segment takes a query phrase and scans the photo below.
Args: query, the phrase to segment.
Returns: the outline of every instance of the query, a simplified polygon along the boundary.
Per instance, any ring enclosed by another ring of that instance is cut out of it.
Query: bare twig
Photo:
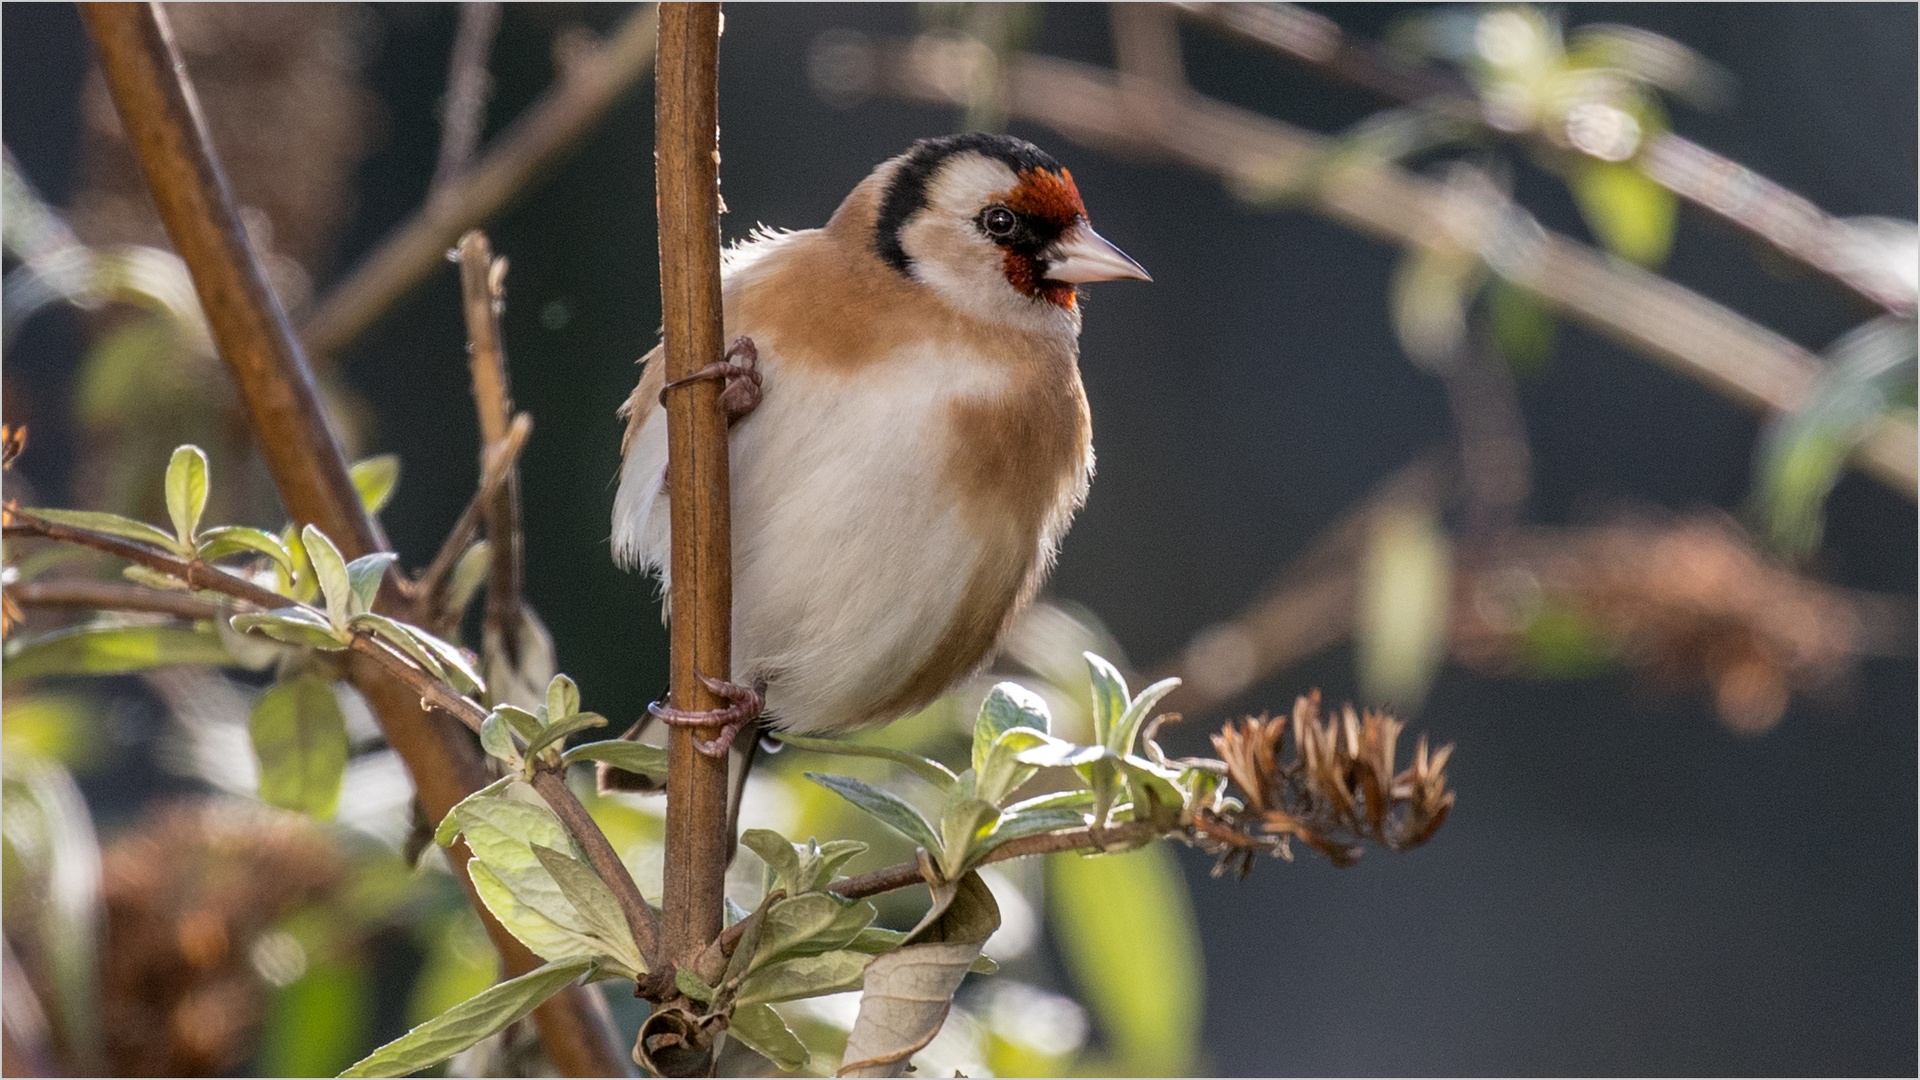
[[[656,98],[656,163],[664,343],[667,381],[682,379],[722,357],[718,185],[718,88],[719,4],[669,3],[661,5]],[[716,710],[727,703],[696,677],[729,678],[731,654],[731,546],[727,424],[717,380],[694,380],[667,396],[668,466],[672,542],[671,699],[680,710]],[[678,725],[670,736],[663,900],[669,952],[679,960],[706,946],[722,929],[724,878],[727,861],[727,761],[696,749],[696,729]]]
[[[1155,153],[1217,175],[1250,197],[1304,196],[1309,208],[1394,245],[1464,245],[1481,253],[1494,270],[1565,315],[1750,407],[1779,412],[1796,410],[1809,398],[1824,368],[1807,350],[1699,294],[1550,231],[1512,203],[1466,205],[1442,184],[1383,162],[1331,161],[1331,140],[1264,116],[1192,93],[1154,93],[1122,84],[1114,74],[1081,64],[1028,54],[1017,59],[1008,75],[1009,103],[1014,117],[1047,126],[1084,145],[1127,153]],[[1912,499],[1919,467],[1914,424],[1883,418],[1851,459],[1869,475]],[[914,65],[910,46],[882,46],[874,57],[878,88],[912,100],[965,105],[953,78]],[[1161,124],[1140,124],[1142,95],[1150,95]]]
[[[466,170],[478,145],[493,84],[487,64],[501,20],[502,4],[489,0],[467,0],[461,7],[449,68],[446,93],[442,106],[442,138],[436,171],[428,189],[431,197]]]
[[[507,480],[531,430],[532,422],[529,413],[516,414],[504,438],[488,449],[480,483],[474,495],[451,528],[431,563],[415,580],[412,589],[425,614],[427,625],[441,625],[459,613],[447,611],[444,592],[452,572],[478,533],[484,511]]]
[[[105,610],[173,615],[195,621],[216,618],[219,613],[218,605],[187,594],[113,582],[67,579],[22,583],[6,586],[5,594],[22,607],[32,608]]]
[[[606,41],[585,52],[562,72],[559,82],[497,137],[477,163],[429,198],[423,207],[394,231],[319,303],[299,332],[309,348],[319,353],[335,353],[356,339],[400,298],[426,279],[462,233],[487,221],[523,190],[538,173],[564,156],[651,67],[655,41],[654,12],[650,4],[634,12]]]
[[[189,267],[216,344],[229,365],[284,503],[296,521],[315,523],[351,558],[385,548],[385,537],[357,499],[340,446],[325,420],[305,357],[251,249],[163,11],[157,4],[88,3],[80,9],[100,55],[106,82],[174,246]],[[419,710],[419,695],[362,654],[348,665],[347,676],[369,700],[390,744],[407,765],[423,808],[437,818],[488,780],[472,737]],[[591,988],[569,988],[536,1010],[535,1018],[554,1064],[571,1075],[618,1075],[628,1069],[603,1010],[593,1008]],[[510,973],[529,971],[540,962],[469,893]],[[399,589],[384,588],[379,603],[388,610],[404,603]],[[458,870],[471,855],[464,843],[449,852]]]
[[[504,305],[505,258],[493,258],[487,236],[477,229],[463,236],[458,247],[464,312],[469,341],[470,376],[483,446],[487,455],[507,437],[512,405],[500,319]],[[517,469],[509,465],[503,480],[481,506],[491,550],[485,620],[504,647],[508,664],[520,664],[521,595],[520,508]]]
[[[1883,273],[1873,273],[1847,254],[1859,245],[1852,225],[1831,216],[1807,199],[1730,159],[1673,132],[1655,134],[1629,163],[1669,191],[1768,243],[1798,261],[1841,282],[1856,293],[1897,315],[1914,314],[1915,293]],[[1465,79],[1403,61],[1370,43],[1351,39],[1331,20],[1291,4],[1184,3],[1175,5],[1196,20],[1300,62],[1337,79],[1392,100],[1419,103],[1501,135],[1516,135],[1487,126],[1473,88]],[[1525,136],[1534,142],[1544,141],[1537,132]]]

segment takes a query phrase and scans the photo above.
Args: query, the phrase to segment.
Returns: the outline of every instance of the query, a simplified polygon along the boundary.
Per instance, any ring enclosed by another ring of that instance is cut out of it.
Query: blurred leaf
[[[447,591],[449,613],[463,613],[489,574],[491,549],[487,541],[482,540],[475,543],[463,553],[450,576]]]
[[[1520,634],[1520,656],[1528,671],[1535,675],[1554,678],[1587,678],[1603,673],[1613,666],[1616,651],[1596,626],[1577,609],[1549,598]]]
[[[317,578],[329,621],[336,630],[344,628],[351,613],[350,600],[353,592],[345,561],[330,539],[314,525],[306,525],[301,533],[306,553]]]
[[[101,710],[85,698],[68,694],[14,693],[7,696],[4,711],[4,728],[0,728],[0,757],[17,754],[51,759],[77,771],[83,771],[95,761],[102,746],[96,734],[96,716]]]
[[[18,862],[9,862],[7,880],[10,894],[19,888],[21,876],[36,883],[41,904],[26,913],[9,904],[7,911],[7,934],[30,933],[36,951],[44,958],[52,992],[45,1004],[54,1013],[63,1045],[77,1056],[82,1067],[98,1066],[99,937],[103,914],[100,896],[101,854],[88,806],[70,774],[56,763],[25,754],[9,753],[0,764],[0,833],[4,834],[6,851]]]
[[[378,514],[390,501],[399,480],[401,463],[398,454],[383,454],[366,458],[351,465],[350,477],[363,508],[370,515]]]
[[[206,455],[199,447],[189,444],[178,447],[173,453],[165,475],[165,500],[170,518],[175,528],[178,547],[185,548],[192,545],[208,496],[208,471]]]
[[[1363,568],[1356,625],[1357,661],[1363,694],[1372,700],[1392,702],[1408,713],[1417,709],[1446,655],[1452,584],[1450,544],[1432,508],[1415,502],[1387,506],[1377,512]]]
[[[524,1016],[585,973],[593,964],[585,958],[549,963],[526,974],[497,985],[387,1044],[339,1075],[346,1077],[403,1076],[440,1062]]]
[[[265,613],[250,613],[233,616],[230,621],[232,626],[243,633],[257,631],[276,640],[294,645],[338,652],[348,646],[320,616],[307,608],[290,606]]]
[[[665,777],[668,766],[668,753],[666,749],[626,740],[614,739],[577,744],[562,753],[562,763],[571,764],[583,761],[601,761],[622,770],[644,776]]]
[[[810,1059],[809,1051],[770,1005],[759,1004],[736,1008],[731,1017],[728,1033],[781,1069],[792,1072],[807,1064]]]
[[[1102,1027],[1116,1063],[1138,1076],[1190,1076],[1196,1063],[1204,1000],[1200,942],[1188,892],[1168,845],[1156,844],[1123,854],[1085,856],[1063,853],[1047,857],[1049,909],[1062,957]]]
[[[239,526],[225,526],[207,530],[200,534],[196,552],[198,558],[210,562],[244,551],[250,551],[267,555],[283,567],[290,568],[293,561],[284,546],[271,534],[262,530]]]
[[[425,950],[424,962],[409,991],[407,1009],[408,1023],[419,1024],[488,989],[496,980],[499,967],[498,955],[473,907],[463,903],[449,910],[446,917],[424,925],[415,936]]]
[[[233,662],[214,629],[162,624],[99,627],[85,626],[58,631],[31,640],[17,640],[7,652],[3,673],[5,681],[53,675],[101,675],[130,673],[168,665],[189,664],[225,665]]]
[[[887,747],[864,745],[837,739],[815,738],[780,732],[775,735],[781,742],[805,750],[821,753],[877,758],[890,761],[902,765],[943,791],[956,781],[956,775],[943,764],[926,757],[906,751]]]
[[[351,593],[350,615],[370,612],[381,583],[389,565],[397,559],[397,555],[390,552],[378,552],[358,558],[347,564],[346,571]]]
[[[349,1064],[368,1036],[375,990],[364,967],[334,958],[312,962],[303,975],[273,995],[261,1036],[258,1063],[263,1077],[316,1077],[333,1075]]]
[[[130,564],[122,568],[121,573],[128,580],[151,588],[169,591],[184,592],[190,591],[190,587],[183,580],[139,564]]]
[[[793,957],[771,963],[757,970],[743,981],[736,994],[736,1005],[776,1002],[848,991],[860,987],[864,971],[874,958],[864,953],[848,950],[837,950],[818,954]]]
[[[1581,157],[1569,165],[1569,188],[1585,221],[1599,243],[1610,252],[1626,260],[1652,269],[1663,265],[1671,249],[1678,210],[1677,197],[1629,163],[1602,161]]]
[[[551,634],[532,606],[523,602],[518,611],[517,652],[510,648],[496,621],[488,618],[482,621],[482,665],[493,703],[510,703],[538,710],[557,671],[557,659]]]
[[[1753,509],[1770,544],[1779,552],[1801,557],[1817,548],[1822,537],[1825,503],[1849,455],[1871,431],[1905,384],[1912,380],[1916,354],[1916,332],[1911,322],[1884,316],[1847,333],[1827,351],[1830,366],[1800,409],[1773,418],[1764,430],[1757,454]]]
[[[1458,249],[1409,248],[1395,266],[1389,289],[1389,315],[1395,333],[1409,359],[1425,370],[1444,373],[1455,363],[1466,334],[1466,311],[1469,298],[1476,292],[1485,275],[1484,265],[1475,254]]]
[[[850,777],[832,774],[805,773],[807,778],[841,796],[911,842],[926,849],[930,853],[940,853],[942,846],[932,827],[920,813],[909,804],[891,793]]]
[[[166,551],[179,553],[180,545],[172,536],[157,527],[116,514],[51,508],[25,508],[23,512],[53,523],[148,543]]]
[[[345,722],[332,686],[320,677],[307,675],[276,684],[263,692],[252,710],[249,731],[260,766],[259,797],[270,805],[325,819],[335,814],[349,748]]]
[[[1039,810],[1062,809],[1080,811],[1091,807],[1094,797],[1093,792],[1081,788],[1050,793],[1019,802],[1005,808],[1004,813],[1009,816],[1023,814]]]
[[[1557,326],[1554,317],[1533,295],[1497,277],[1489,285],[1485,293],[1492,345],[1516,372],[1523,374],[1537,373],[1547,366],[1554,350]]]

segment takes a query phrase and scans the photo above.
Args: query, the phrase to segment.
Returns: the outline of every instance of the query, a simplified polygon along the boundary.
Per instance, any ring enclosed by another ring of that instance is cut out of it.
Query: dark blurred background
[[[1866,658],[1838,685],[1801,697],[1763,734],[1730,731],[1705,691],[1658,692],[1625,670],[1581,679],[1496,678],[1448,665],[1409,723],[1458,748],[1450,770],[1459,806],[1431,846],[1337,870],[1314,857],[1260,866],[1246,882],[1209,878],[1210,859],[1182,850],[1206,958],[1202,1071],[1223,1074],[1891,1074],[1916,1071],[1916,667],[1911,655]],[[1152,285],[1096,285],[1087,299],[1081,366],[1094,416],[1100,470],[1048,591],[1093,612],[1141,669],[1175,657],[1198,630],[1231,616],[1335,518],[1396,469],[1449,443],[1449,413],[1441,382],[1408,362],[1387,316],[1393,250],[1308,213],[1248,207],[1212,178],[1178,165],[1105,156],[1018,121],[1010,126],[1070,166],[1098,227],[1154,273]],[[495,250],[511,259],[505,331],[517,402],[536,422],[523,462],[528,591],[592,710],[632,717],[665,683],[665,641],[649,582],[614,570],[606,550],[619,432],[614,416],[658,330],[651,93],[643,83],[578,150],[488,227]],[[1717,114],[1673,108],[1673,127],[1842,215],[1916,216],[1916,14],[1912,5],[1591,5],[1565,10],[1568,25],[1614,21],[1669,35],[1728,69],[1738,94]],[[1526,518],[1544,525],[1587,523],[1624,508],[1744,511],[1761,419],[1711,391],[1567,323],[1548,362],[1519,382],[1535,473]],[[916,138],[956,129],[957,110],[877,98],[827,105],[808,79],[809,44],[832,27],[911,36],[925,16],[909,5],[729,4],[722,65],[725,232],[821,225],[854,182]],[[456,274],[449,265],[338,358],[340,375],[365,404],[361,451],[400,454],[401,493],[383,517],[406,566],[424,564],[474,488],[476,466]],[[455,5],[376,5],[357,18],[372,97],[348,212],[313,271],[319,293],[420,203],[433,172]],[[51,204],[71,202],[89,47],[68,5],[7,5],[4,17],[4,141]],[[1690,208],[1682,208],[1666,275],[1818,352],[1869,314],[1839,290]],[[65,504],[79,434],[68,416],[83,334],[59,311],[32,322],[6,355],[6,415],[32,424],[32,451],[21,467],[42,503]],[[1199,91],[1328,134],[1363,120],[1381,104],[1260,51],[1192,26],[1182,32],[1188,78]],[[1916,591],[1915,505],[1852,471],[1835,488],[1814,573],[1839,587],[1910,596]],[[611,28],[623,11],[589,5],[507,5],[494,56],[489,131],[503,127],[555,77],[550,42],[563,23]],[[1358,697],[1353,649],[1341,645],[1294,665],[1198,719],[1284,708],[1311,686],[1335,701]],[[1043,5],[1029,49],[1102,66],[1113,63],[1104,5]],[[153,782],[133,747],[81,781],[104,833],[137,817]],[[1589,235],[1563,184],[1524,161],[1514,171],[1515,197],[1556,232]],[[1313,5],[1349,31],[1378,39],[1406,7]]]

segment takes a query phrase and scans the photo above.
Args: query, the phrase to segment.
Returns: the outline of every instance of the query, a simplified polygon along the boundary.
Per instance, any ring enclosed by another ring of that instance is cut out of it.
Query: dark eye
[[[982,214],[980,219],[982,227],[989,235],[998,238],[1005,238],[1012,235],[1018,224],[1017,216],[1009,209],[1003,206],[990,206]]]

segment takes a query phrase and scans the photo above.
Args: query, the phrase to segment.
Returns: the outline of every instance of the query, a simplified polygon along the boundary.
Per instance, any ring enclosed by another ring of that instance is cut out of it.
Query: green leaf
[[[349,628],[358,630],[362,629],[369,630],[399,649],[423,670],[437,679],[446,680],[446,672],[435,655],[418,642],[406,626],[387,617],[370,612],[362,612],[349,619]]]
[[[1175,770],[1163,769],[1140,757],[1129,756],[1118,761],[1133,804],[1132,815],[1134,820],[1152,820],[1155,814],[1177,813],[1185,804],[1185,796],[1174,783],[1180,774]]]
[[[1190,1076],[1196,1064],[1204,998],[1200,943],[1188,890],[1167,844],[1158,844],[1123,854],[1088,856],[1058,854],[1047,858],[1049,917],[1069,973],[1109,1039],[1114,1057],[1138,1075]],[[1119,942],[1138,943],[1138,947],[1115,947]]]
[[[707,984],[695,973],[685,968],[678,968],[675,973],[675,988],[692,1000],[708,1003],[712,1002],[718,995],[716,989]]]
[[[191,549],[199,522],[203,514],[208,495],[208,468],[206,456],[199,447],[188,444],[175,448],[165,475],[165,500],[170,517],[176,531],[177,547]]]
[[[345,956],[316,958],[299,978],[273,995],[261,1034],[257,1067],[261,1076],[297,1077],[328,1076],[354,1060],[353,1054],[365,1046],[374,1009],[375,993],[366,963],[352,953],[344,950]]]
[[[490,544],[483,540],[475,543],[463,553],[450,576],[447,588],[447,611],[463,614],[490,572]]]
[[[870,846],[860,841],[838,839],[818,846],[817,855],[809,869],[809,880],[804,883],[804,891],[810,891],[826,887],[840,868],[853,858],[867,850]]]
[[[242,633],[256,631],[288,644],[331,651],[337,651],[346,648],[350,642],[344,640],[317,614],[305,607],[285,607],[266,613],[250,613],[231,617],[231,625]]]
[[[1112,733],[1127,707],[1129,700],[1128,688],[1124,678],[1115,666],[1091,652],[1082,654],[1090,670],[1096,743],[1111,748],[1113,744]]]
[[[579,712],[581,700],[577,685],[572,679],[564,674],[555,674],[549,683],[546,691],[547,723],[552,724],[557,723]]]
[[[606,949],[590,936],[583,927],[566,925],[544,907],[536,906],[504,881],[502,876],[478,858],[469,861],[467,869],[477,894],[494,917],[531,951],[545,960],[557,960],[572,957],[599,958]],[[519,883],[525,885],[528,875],[518,875]],[[553,885],[554,899],[558,899],[558,887]]]
[[[258,699],[252,711],[249,730],[260,767],[259,798],[270,805],[327,819],[336,811],[349,746],[345,721],[331,684],[309,674],[269,687]]]
[[[351,592],[350,614],[370,613],[387,569],[398,557],[392,552],[378,552],[358,558],[347,564],[346,570]]]
[[[770,964],[749,976],[743,981],[736,994],[736,1005],[769,1003],[841,992],[859,988],[866,966],[873,958],[864,953],[847,950],[838,950],[814,955],[793,957]]]
[[[972,766],[977,774],[985,775],[988,753],[1004,733],[1016,727],[1032,728],[1042,733],[1050,732],[1051,718],[1044,699],[1016,683],[1003,682],[994,686],[983,701],[974,726],[972,753]]]
[[[513,705],[504,703],[494,707],[494,712],[500,714],[523,740],[530,742],[546,728],[543,720],[534,714]]]
[[[340,1074],[344,1077],[403,1076],[432,1066],[531,1013],[534,1009],[573,982],[593,965],[591,959],[577,958],[547,964],[523,975],[499,984],[387,1044]]]
[[[351,613],[350,602],[353,592],[344,559],[329,538],[315,526],[307,524],[301,533],[306,552],[316,575],[330,623],[336,630],[344,628]]]
[[[183,592],[190,591],[190,587],[181,579],[140,564],[131,564],[121,568],[121,575],[128,580],[151,588],[170,591]]]
[[[560,742],[578,731],[607,726],[608,720],[602,715],[589,712],[576,712],[544,728],[537,737],[530,742],[526,754],[530,756]]]
[[[1101,759],[1116,756],[1105,745],[1083,746],[1049,736],[1046,740],[1031,748],[1019,751],[1016,758],[1021,762],[1039,767],[1070,767],[1079,768]]]
[[[1452,591],[1452,547],[1433,507],[1415,501],[1385,506],[1375,514],[1362,572],[1356,627],[1357,663],[1364,696],[1371,700],[1391,702],[1408,712],[1418,707],[1445,658]]]
[[[445,670],[448,682],[461,692],[467,694],[476,694],[485,692],[485,684],[467,657],[460,649],[416,626],[405,623],[398,623],[418,642],[434,654]]]
[[[871,903],[849,901],[827,892],[809,892],[777,902],[763,916],[758,944],[748,968],[749,973],[790,955],[804,955],[843,949],[873,921],[877,913]]]
[[[511,725],[496,711],[483,718],[479,733],[482,748],[489,755],[518,769],[523,757],[513,741]]]
[[[1537,297],[1505,280],[1496,278],[1489,284],[1484,294],[1492,346],[1518,374],[1527,375],[1543,371],[1551,359],[1555,344],[1557,325],[1553,316]]]
[[[793,895],[805,891],[798,884],[802,878],[802,862],[797,846],[775,831],[760,828],[743,830],[739,842],[759,856],[766,865],[774,871],[782,885]]]
[[[999,810],[993,803],[956,792],[949,797],[942,809],[940,820],[942,847],[938,853],[942,873],[949,879],[958,877],[964,868],[977,858],[976,845],[999,816]]]
[[[350,477],[363,508],[370,515],[378,514],[389,502],[397,486],[400,473],[400,457],[395,454],[382,454],[367,458],[353,464],[350,469]]]
[[[1009,817],[1037,810],[1049,809],[1084,810],[1092,806],[1094,799],[1093,792],[1083,789],[1071,789],[1049,793],[1016,803],[1003,809],[1003,822]]]
[[[474,800],[496,796],[515,780],[515,776],[504,776],[477,790],[456,804],[443,819],[437,828],[435,834],[435,842],[443,847],[450,846],[463,829],[457,813],[466,805]]]
[[[838,794],[910,841],[932,853],[940,852],[942,847],[932,827],[920,813],[909,804],[891,793],[850,777],[834,774],[805,773],[806,777]]]
[[[3,670],[5,681],[51,675],[100,675],[129,673],[168,665],[187,664],[229,665],[234,662],[214,630],[168,625],[137,625],[112,627],[79,627],[54,632],[31,640],[15,642],[7,654]]]
[[[841,740],[799,736],[780,731],[775,736],[782,742],[800,749],[821,753],[878,758],[900,764],[942,790],[954,783],[957,778],[951,770],[939,762],[907,751],[884,747],[862,745]]]
[[[908,936],[905,932],[879,927],[869,926],[861,931],[847,944],[845,948],[873,955],[879,955],[902,945]]]
[[[810,1054],[807,1048],[787,1026],[771,1005],[757,1004],[736,1008],[731,1017],[728,1033],[781,1069],[790,1072],[798,1070],[809,1062]]]
[[[148,524],[112,513],[45,508],[29,508],[21,512],[53,523],[144,542],[171,552],[181,553],[179,543],[166,532]]]
[[[1677,197],[1632,164],[1581,158],[1572,165],[1568,183],[1580,212],[1598,242],[1610,252],[1647,268],[1658,268],[1671,250],[1678,207]]]
[[[666,749],[626,740],[615,739],[582,743],[568,749],[562,755],[562,762],[569,765],[582,761],[601,761],[622,770],[644,776],[664,777],[668,769],[668,753]]]
[[[256,552],[271,557],[282,567],[292,569],[292,557],[277,538],[263,530],[240,526],[223,526],[200,532],[196,553],[199,559],[210,562],[246,551]]]
[[[1126,755],[1131,753],[1138,733],[1154,706],[1168,694],[1179,686],[1181,681],[1177,678],[1168,678],[1149,686],[1131,701],[1112,734],[1112,739],[1107,745],[1117,754]]]
[[[594,936],[607,945],[613,956],[637,971],[645,968],[620,905],[610,889],[586,862],[550,848],[534,844],[532,851],[543,867],[559,886],[566,899],[586,921]]]
[[[1081,811],[1059,807],[1042,807],[1018,813],[1004,813],[984,838],[977,843],[972,854],[971,864],[976,865],[995,849],[1012,840],[1061,830],[1086,827],[1086,815]]]

